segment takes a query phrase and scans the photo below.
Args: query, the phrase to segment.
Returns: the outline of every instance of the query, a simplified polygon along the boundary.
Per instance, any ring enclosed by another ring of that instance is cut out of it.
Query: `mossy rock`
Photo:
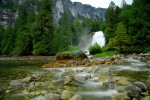
[[[150,100],[150,96],[145,96],[147,97],[142,98],[142,100]]]

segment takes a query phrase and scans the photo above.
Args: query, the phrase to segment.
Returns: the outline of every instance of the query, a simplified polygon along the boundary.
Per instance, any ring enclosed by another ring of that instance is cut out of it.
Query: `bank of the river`
[[[43,59],[48,60],[55,60],[55,56],[11,56],[1,55],[0,58],[0,60],[45,60]]]
[[[111,57],[98,58],[94,59],[80,59],[70,60],[62,66],[58,65],[62,63],[61,61],[53,61],[53,66],[50,66],[51,63],[46,63],[50,65],[45,68],[40,68],[45,65],[42,61],[41,64],[32,62],[32,67],[25,64],[22,66],[20,65],[16,68],[23,67],[22,71],[26,71],[27,73],[21,77],[17,77],[9,81],[6,79],[3,80],[3,82],[9,82],[0,88],[0,95],[1,99],[8,100],[150,100],[150,71],[149,58],[139,55],[133,54],[135,55],[119,55]],[[68,63],[70,61],[74,62],[79,61],[74,66],[70,67]],[[84,61],[87,64],[82,65]],[[31,60],[28,59],[26,63]],[[13,60],[7,60],[8,62]],[[18,75],[21,73],[23,72],[19,72]],[[4,62],[7,61],[3,59]]]

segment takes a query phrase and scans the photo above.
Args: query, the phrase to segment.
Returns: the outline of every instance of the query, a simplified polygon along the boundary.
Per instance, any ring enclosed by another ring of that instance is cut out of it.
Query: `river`
[[[137,60],[130,58],[125,59],[131,62],[129,63],[117,65],[108,65],[89,67],[83,67],[81,66],[69,68],[41,68],[43,67],[41,66],[51,60],[13,60],[1,59],[0,62],[0,92],[1,92],[0,96],[2,100],[46,100],[48,99],[44,99],[46,94],[48,93],[52,93],[61,94],[63,90],[67,90],[71,91],[72,95],[74,95],[79,94],[82,98],[82,100],[112,100],[114,97],[118,96],[122,96],[122,95],[126,90],[123,88],[131,84],[136,81],[147,82],[150,76],[150,67],[147,63]],[[27,77],[30,76],[34,76],[36,80],[30,80],[30,82],[25,82],[26,85],[22,87],[10,87],[10,83],[14,80],[22,79]],[[35,86],[31,88],[31,87],[32,82]],[[112,82],[117,79],[118,82]],[[121,79],[125,79],[125,82],[121,82],[124,81],[124,80]]]

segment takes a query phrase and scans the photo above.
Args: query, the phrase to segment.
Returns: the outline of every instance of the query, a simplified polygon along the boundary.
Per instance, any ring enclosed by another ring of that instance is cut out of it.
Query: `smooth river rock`
[[[60,95],[51,93],[50,93],[46,95],[45,96],[46,100],[60,100]]]
[[[134,85],[140,88],[141,88],[141,89],[144,93],[147,89],[147,86],[142,82],[141,82],[138,81],[134,83]]]
[[[65,90],[62,92],[61,99],[63,100],[67,100],[71,98],[72,96],[71,92],[67,90]]]
[[[27,84],[23,83],[22,79],[17,79],[19,80],[15,80],[11,81],[10,86],[11,87],[24,86]]]
[[[82,100],[80,95],[74,95],[73,97],[68,100]]]

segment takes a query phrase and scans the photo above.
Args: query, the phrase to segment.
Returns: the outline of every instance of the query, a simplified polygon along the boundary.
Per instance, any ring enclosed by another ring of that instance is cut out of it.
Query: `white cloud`
[[[108,8],[109,5],[111,1],[113,1],[116,5],[120,6],[122,1],[122,0],[72,0],[70,1],[76,2],[80,2],[84,4],[89,4],[97,8],[98,7],[104,8]],[[126,4],[132,4],[132,0],[124,0],[128,3]]]

